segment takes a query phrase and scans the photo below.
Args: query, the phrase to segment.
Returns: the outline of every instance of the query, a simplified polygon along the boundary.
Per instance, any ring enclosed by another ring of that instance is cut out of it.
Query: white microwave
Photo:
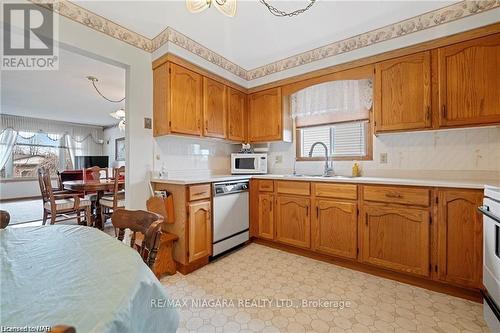
[[[232,153],[231,156],[231,174],[267,174],[267,153]]]

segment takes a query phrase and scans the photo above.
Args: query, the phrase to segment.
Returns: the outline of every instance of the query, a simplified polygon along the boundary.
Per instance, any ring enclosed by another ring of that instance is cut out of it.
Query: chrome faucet
[[[334,176],[333,161],[329,161],[328,148],[325,143],[321,142],[322,141],[317,141],[312,144],[308,155],[311,157],[314,149],[316,145],[322,145],[325,150],[325,164],[323,176],[327,177]]]

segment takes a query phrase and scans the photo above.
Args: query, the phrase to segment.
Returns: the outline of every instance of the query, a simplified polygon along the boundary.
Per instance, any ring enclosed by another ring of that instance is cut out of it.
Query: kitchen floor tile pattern
[[[369,332],[489,332],[482,317],[482,305],[469,301],[344,268],[256,244],[251,244],[186,276],[179,274],[165,277],[160,280],[166,287],[170,297],[174,299],[271,299],[314,300],[321,299],[350,301],[350,308],[339,309],[327,308],[287,308],[269,307],[263,308],[221,307],[211,308],[179,307],[180,321],[178,332]]]

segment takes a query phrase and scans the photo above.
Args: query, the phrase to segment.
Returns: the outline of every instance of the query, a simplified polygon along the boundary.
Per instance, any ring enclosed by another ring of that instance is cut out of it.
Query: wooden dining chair
[[[91,201],[85,198],[80,198],[77,193],[61,193],[53,191],[49,170],[43,167],[38,169],[38,178],[43,204],[43,224],[45,225],[49,216],[51,221],[50,224],[55,224],[53,223],[74,219],[78,220],[78,224],[86,224],[82,222],[81,212],[85,217],[85,221],[88,226],[92,225],[91,206]],[[68,214],[75,214],[75,216],[68,216]]]
[[[134,211],[123,209],[118,209],[112,213],[112,223],[114,227],[118,229],[118,240],[123,241],[125,233],[125,229],[130,229],[132,233],[129,245],[134,248],[137,249],[145,263],[152,269],[155,263],[160,243],[163,218],[158,214],[141,210]],[[142,236],[142,241],[139,246],[136,243],[136,234],[138,231]]]
[[[103,179],[103,174],[101,173],[104,173],[104,179],[109,179],[109,175],[108,168],[101,168],[97,166],[92,166],[94,167],[84,168],[83,171],[83,180],[98,180]]]
[[[10,215],[7,211],[3,210],[0,210],[0,229],[4,229],[9,225],[10,221]]]
[[[125,208],[125,191],[121,188],[120,181],[124,180],[125,172],[125,168],[123,165],[122,167],[113,169],[113,181],[114,179],[113,193],[110,195],[106,195],[101,198],[99,202],[101,206],[101,219],[103,227],[108,217],[109,218],[114,211],[120,208]]]

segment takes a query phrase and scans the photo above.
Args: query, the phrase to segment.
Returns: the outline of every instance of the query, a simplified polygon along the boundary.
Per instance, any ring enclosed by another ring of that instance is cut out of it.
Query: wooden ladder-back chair
[[[118,240],[123,241],[125,233],[125,229],[130,229],[132,232],[132,236],[130,240],[130,246],[137,249],[146,264],[152,269],[155,263],[160,243],[163,218],[158,214],[141,210],[134,211],[123,209],[118,209],[112,213],[112,223],[114,227],[118,229]],[[138,231],[141,235],[142,241],[138,247],[136,243],[136,234]]]
[[[125,191],[121,188],[120,181],[124,179],[125,175],[125,168],[123,165],[122,167],[113,169],[113,179],[114,181],[113,192],[111,195],[107,195],[103,196],[100,200],[101,210],[101,219],[103,227],[108,217],[111,217],[111,214],[116,210],[120,208],[125,208]]]
[[[81,212],[85,215],[85,221],[87,225],[92,225],[91,204],[89,200],[84,198],[80,198],[78,194],[54,192],[52,188],[50,173],[47,168],[38,168],[38,179],[43,202],[43,224],[45,224],[50,216],[51,224],[73,219],[77,219],[79,224],[86,224],[82,222]],[[67,216],[67,214],[74,214],[77,216]]]

